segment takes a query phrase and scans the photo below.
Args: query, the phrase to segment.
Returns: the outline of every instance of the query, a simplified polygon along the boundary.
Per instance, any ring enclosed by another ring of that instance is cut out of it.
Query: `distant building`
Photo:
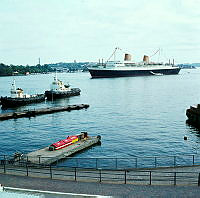
[[[18,75],[19,72],[15,71],[14,73],[13,71],[13,75]]]

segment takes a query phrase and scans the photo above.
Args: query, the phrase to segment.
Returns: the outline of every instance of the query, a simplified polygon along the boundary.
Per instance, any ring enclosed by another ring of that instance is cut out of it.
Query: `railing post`
[[[96,158],[96,170],[98,167],[98,158]]]
[[[153,184],[152,183],[152,172],[150,170],[149,174],[149,178],[150,180],[149,185]]]
[[[101,184],[102,179],[101,172],[101,167],[99,170],[99,181]]]
[[[6,162],[4,160],[4,173],[6,173]]]
[[[198,186],[200,186],[200,174],[199,172],[198,179]]]
[[[174,156],[174,168],[176,165],[176,156]]]
[[[76,166],[77,168],[79,164],[78,163],[78,158],[76,158]]]
[[[6,156],[4,154],[4,173],[6,173]]]
[[[52,180],[52,168],[50,164],[50,177]]]
[[[27,176],[29,176],[28,168],[28,164],[26,164],[26,168]]]
[[[125,180],[125,184],[126,184],[127,176],[127,171],[125,169],[125,178],[124,176]]]
[[[193,166],[195,161],[194,160],[194,154],[193,157]]]
[[[77,168],[75,166],[74,171],[74,178],[76,182],[77,180]]]
[[[174,172],[174,187],[176,184],[176,172]]]
[[[155,169],[157,166],[157,158],[155,156]]]
[[[26,165],[28,162],[28,155],[26,159]]]
[[[21,157],[23,156],[19,156],[19,163],[20,165]]]
[[[137,158],[135,158],[135,168],[137,168]]]
[[[41,162],[41,157],[39,155],[39,166]]]

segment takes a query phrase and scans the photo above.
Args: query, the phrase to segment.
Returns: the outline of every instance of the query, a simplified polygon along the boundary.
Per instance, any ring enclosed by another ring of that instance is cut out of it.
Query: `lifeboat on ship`
[[[81,140],[82,139],[88,138],[87,137],[87,132],[84,132],[79,135],[68,136],[67,138],[54,143],[49,146],[49,150],[52,151],[62,149],[71,145]]]

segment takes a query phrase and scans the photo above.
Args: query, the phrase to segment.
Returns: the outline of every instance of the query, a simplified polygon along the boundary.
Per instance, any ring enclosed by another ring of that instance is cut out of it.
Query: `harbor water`
[[[111,78],[91,79],[90,73],[58,73],[58,78],[67,84],[68,83],[73,87],[77,87],[81,89],[81,95],[53,101],[47,101],[37,104],[31,104],[20,108],[1,110],[2,113],[23,110],[61,105],[86,104],[90,105],[89,109],[67,112],[61,112],[28,118],[23,118],[0,121],[0,135],[1,155],[11,155],[16,152],[27,153],[47,146],[69,135],[80,133],[82,131],[86,131],[91,135],[101,135],[102,139],[102,144],[91,148],[74,156],[76,157],[91,158],[127,158],[126,164],[131,163],[129,159],[136,157],[159,156],[183,155],[198,154],[200,150],[200,134],[198,130],[186,124],[186,109],[193,105],[200,103],[200,69],[185,69],[180,71],[179,75],[171,75],[135,77]],[[14,77],[16,82],[16,86],[22,88],[25,93],[31,94],[42,93],[49,88],[50,84],[53,80],[54,74],[39,74],[35,75],[8,77],[0,77],[0,96],[10,95],[10,89]],[[162,158],[162,163],[165,163],[166,158]],[[187,141],[183,139],[185,135],[188,137]]]

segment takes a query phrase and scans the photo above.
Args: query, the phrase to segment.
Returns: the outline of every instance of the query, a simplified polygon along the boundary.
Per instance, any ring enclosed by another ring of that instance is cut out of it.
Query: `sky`
[[[200,62],[200,0],[0,0],[0,63],[8,64],[31,65],[38,64],[39,56],[42,64],[48,63],[69,62],[78,61],[76,62],[93,61],[97,62],[100,59],[108,60],[115,47],[120,47],[123,51],[132,55],[133,61],[141,61],[144,55],[152,56],[159,48],[161,53],[159,57],[153,56],[151,60],[167,61],[170,59],[175,59],[175,63],[191,63]],[[118,53],[118,57],[122,58],[123,54]]]

